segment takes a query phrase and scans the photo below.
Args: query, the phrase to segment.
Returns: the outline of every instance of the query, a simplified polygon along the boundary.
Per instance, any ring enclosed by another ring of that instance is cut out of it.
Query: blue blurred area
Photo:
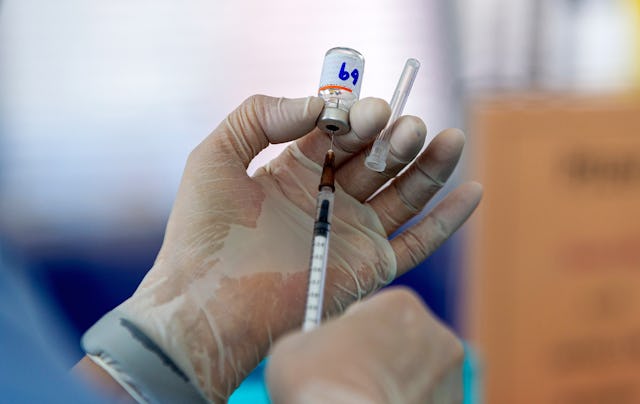
[[[41,295],[61,308],[60,312],[70,327],[70,333],[74,341],[74,357],[69,358],[71,364],[83,355],[79,345],[80,336],[100,317],[130,296],[153,263],[161,244],[163,233],[159,231],[144,236],[128,237],[124,235],[120,240],[97,240],[87,238],[18,247],[13,250],[23,257],[23,266],[28,278]]]
[[[264,380],[264,374],[267,363],[266,359],[258,365],[258,366],[243,382],[239,388],[233,393],[229,399],[229,404],[268,404],[270,402],[266,386]]]
[[[1,395],[0,402],[13,404],[42,402],[51,403],[99,403],[104,402],[95,392],[78,383],[67,370],[65,354],[68,339],[63,324],[59,319],[56,308],[49,304],[44,306],[40,293],[33,294],[31,283],[21,275],[25,275],[19,264],[10,258],[0,245],[0,389]]]

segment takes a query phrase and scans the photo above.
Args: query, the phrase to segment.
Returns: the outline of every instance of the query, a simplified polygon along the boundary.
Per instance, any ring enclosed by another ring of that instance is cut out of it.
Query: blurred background
[[[315,95],[325,51],[337,45],[358,49],[366,58],[361,97],[376,96],[389,100],[405,60],[413,56],[423,63],[405,111],[424,118],[431,138],[445,127],[464,127],[470,141],[463,162],[445,192],[465,178],[484,181],[487,194],[477,218],[416,270],[398,281],[416,289],[435,312],[468,339],[477,360],[472,377],[480,387],[473,399],[499,403],[639,402],[640,302],[635,296],[640,287],[640,196],[640,104],[635,95],[640,84],[640,0],[408,0],[328,1],[305,4],[291,0],[215,2],[210,0],[100,1],[72,0],[1,0],[0,5],[0,237],[3,260],[57,303],[76,340],[99,317],[131,294],[155,259],[188,152],[245,98],[255,93],[291,97]],[[284,146],[272,146],[260,155],[250,171],[274,157]],[[598,369],[611,376],[590,391]],[[69,362],[81,358],[80,346],[72,346]],[[591,339],[580,339],[613,316]],[[600,317],[582,313],[590,307],[606,312]],[[585,266],[595,275],[580,284]]]

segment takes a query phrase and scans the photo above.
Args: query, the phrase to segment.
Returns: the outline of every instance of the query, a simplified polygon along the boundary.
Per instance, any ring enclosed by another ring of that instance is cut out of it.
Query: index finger
[[[390,108],[386,101],[378,98],[365,98],[358,101],[351,107],[349,115],[351,130],[346,134],[334,137],[333,149],[335,154],[335,164],[337,168],[369,145],[385,126],[390,116]],[[331,145],[330,135],[315,127],[308,135],[296,141],[299,150],[307,157],[321,166],[326,153]]]

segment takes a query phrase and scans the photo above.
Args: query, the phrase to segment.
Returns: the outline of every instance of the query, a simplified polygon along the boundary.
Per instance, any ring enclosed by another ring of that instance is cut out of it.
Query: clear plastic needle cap
[[[387,156],[390,148],[389,140],[395,123],[402,113],[416,76],[420,66],[420,62],[416,59],[410,57],[406,62],[390,103],[391,111],[391,116],[386,126],[374,142],[372,149],[365,161],[365,165],[370,169],[381,173],[386,167]]]

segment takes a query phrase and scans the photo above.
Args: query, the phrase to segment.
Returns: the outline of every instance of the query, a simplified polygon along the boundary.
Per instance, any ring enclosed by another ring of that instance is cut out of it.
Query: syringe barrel
[[[317,197],[317,205],[311,252],[309,278],[305,316],[303,324],[303,330],[307,331],[312,329],[319,325],[322,317],[322,312],[324,297],[324,288],[328,258],[330,231],[330,223],[333,205],[334,194],[331,187],[322,187]]]

